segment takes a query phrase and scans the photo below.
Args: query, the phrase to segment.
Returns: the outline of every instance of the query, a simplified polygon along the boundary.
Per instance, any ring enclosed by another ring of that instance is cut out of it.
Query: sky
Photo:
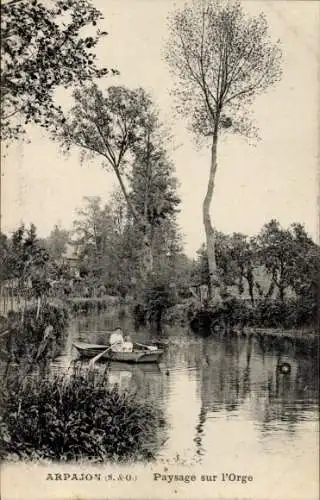
[[[320,177],[319,154],[319,93],[320,2],[315,1],[252,0],[243,2],[245,9],[254,14],[263,11],[267,17],[272,38],[281,40],[283,53],[283,77],[278,85],[257,98],[253,110],[262,141],[253,146],[245,139],[233,136],[223,139],[219,146],[215,193],[211,211],[213,222],[217,229],[226,233],[239,232],[255,235],[270,218],[277,218],[284,227],[294,222],[301,222],[314,240],[319,242],[319,191]],[[120,77],[108,77],[99,83],[102,88],[120,84],[131,88],[144,87],[151,95],[160,112],[161,118],[171,129],[176,147],[172,155],[180,185],[179,192],[182,202],[178,219],[183,235],[185,252],[192,257],[204,240],[201,209],[206,188],[210,158],[210,150],[196,148],[192,135],[187,131],[185,123],[173,115],[174,104],[170,91],[174,83],[162,55],[164,41],[168,34],[166,18],[175,5],[184,4],[179,0],[93,0],[94,5],[105,15],[101,27],[110,33],[97,48],[98,59],[105,66],[118,68]],[[98,160],[82,165],[77,150],[64,157],[58,147],[39,128],[29,127],[29,144],[19,142],[11,146],[3,162],[2,187],[2,227],[4,232],[11,232],[21,222],[36,224],[40,237],[46,237],[56,223],[70,230],[77,209],[83,204],[83,196],[100,196],[105,203],[117,185],[113,174],[102,169]]]

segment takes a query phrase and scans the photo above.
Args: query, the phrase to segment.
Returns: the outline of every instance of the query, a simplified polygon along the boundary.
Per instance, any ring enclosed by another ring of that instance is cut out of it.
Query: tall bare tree
[[[256,17],[250,17],[243,9],[239,0],[191,0],[190,3],[172,13],[169,19],[169,36],[165,51],[165,57],[176,79],[176,86],[174,92],[178,98],[178,111],[189,119],[191,127],[197,138],[204,138],[211,141],[211,157],[207,189],[203,204],[203,222],[205,230],[209,265],[210,283],[209,292],[211,297],[216,287],[217,294],[219,281],[217,270],[215,250],[215,233],[211,220],[210,209],[214,191],[215,178],[217,169],[217,147],[220,134],[224,131],[242,134],[248,136],[256,132],[249,114],[250,109],[255,97],[279,80],[281,76],[281,53],[279,42],[273,43],[268,36],[268,25],[263,13]]]

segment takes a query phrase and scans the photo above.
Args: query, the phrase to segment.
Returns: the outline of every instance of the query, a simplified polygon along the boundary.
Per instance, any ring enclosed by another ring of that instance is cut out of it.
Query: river
[[[171,327],[165,330],[170,342],[160,365],[135,366],[112,364],[108,382],[138,391],[146,399],[156,399],[164,409],[168,425],[168,438],[160,450],[157,459],[159,464],[175,464],[191,466],[201,463],[206,471],[220,470],[237,473],[265,475],[266,485],[273,470],[278,477],[290,473],[295,481],[303,472],[304,484],[316,484],[316,457],[318,453],[318,408],[317,361],[310,356],[294,354],[293,349],[281,353],[275,347],[267,352],[255,338],[235,338],[199,337],[180,327]],[[91,333],[114,328],[119,324],[126,331],[132,331],[129,320],[120,321],[112,315],[104,314],[97,316],[78,317],[71,324],[64,354],[57,360],[58,366],[67,366],[74,355],[72,341],[77,339],[97,343],[107,343],[103,333]],[[150,340],[150,334],[145,329],[133,334],[134,340],[144,342]],[[280,374],[277,368],[279,361],[287,361],[291,367],[290,374]]]

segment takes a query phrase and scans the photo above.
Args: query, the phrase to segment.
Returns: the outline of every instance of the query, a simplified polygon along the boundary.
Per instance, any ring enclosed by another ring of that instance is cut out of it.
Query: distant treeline
[[[209,279],[208,262],[205,245],[198,251],[196,259],[190,259],[182,252],[177,237],[169,252],[164,252],[164,247],[160,245],[154,252],[153,270],[144,277],[138,277],[138,261],[132,256],[138,253],[140,242],[128,233],[135,228],[128,226],[121,234],[111,223],[113,211],[100,207],[100,201],[89,199],[80,219],[75,223],[79,230],[73,235],[61,228],[55,227],[47,239],[38,239],[34,224],[29,228],[19,227],[10,237],[1,234],[1,281],[2,295],[10,287],[18,294],[45,302],[49,295],[92,299],[96,304],[97,300],[112,294],[121,298],[130,297],[149,309],[149,316],[157,316],[159,307],[161,312],[188,299],[198,297],[202,307],[210,306],[206,301]],[[320,249],[308,235],[301,224],[295,223],[288,228],[282,228],[277,220],[265,224],[258,235],[250,237],[240,233],[228,235],[216,231],[216,257],[220,280],[219,285],[225,311],[229,310],[229,315],[238,317],[247,324],[258,324],[262,326],[297,326],[315,324],[319,319]],[[93,228],[95,237],[100,246],[93,244]]]
[[[235,233],[231,236],[216,232],[216,255],[224,300],[223,309],[229,310],[228,314],[246,324],[273,327],[279,326],[288,327],[297,327],[308,325],[319,327],[320,265],[320,249],[307,234],[302,225],[294,222],[289,228],[282,228],[277,220],[273,220],[265,224],[258,235],[254,237],[249,237],[239,233]],[[208,264],[205,246],[198,253],[198,257],[193,278],[198,278],[199,283],[208,283]]]

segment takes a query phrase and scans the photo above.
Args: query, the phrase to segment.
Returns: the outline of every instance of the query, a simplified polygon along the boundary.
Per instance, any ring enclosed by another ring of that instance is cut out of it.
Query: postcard
[[[0,423],[1,499],[6,500],[153,500],[179,499],[317,500],[319,483],[320,194],[319,139],[319,48],[320,4],[314,1],[230,0],[2,0],[1,5],[1,115],[0,318]]]

